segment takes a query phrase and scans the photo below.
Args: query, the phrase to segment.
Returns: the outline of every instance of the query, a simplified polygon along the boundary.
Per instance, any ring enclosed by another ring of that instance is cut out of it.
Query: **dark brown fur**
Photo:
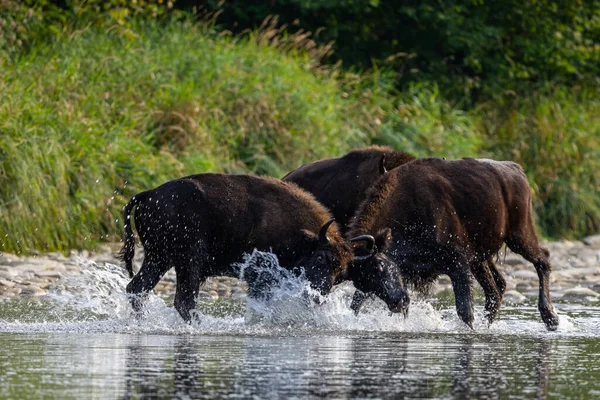
[[[491,322],[497,315],[505,289],[505,282],[493,262],[493,258],[504,242],[512,250],[533,263],[540,279],[539,310],[549,330],[557,329],[558,320],[550,300],[549,291],[550,264],[548,251],[539,244],[533,217],[529,184],[521,167],[517,163],[467,159],[447,161],[438,159],[419,159],[399,167],[382,176],[372,187],[358,210],[356,219],[351,223],[348,235],[377,234],[381,229],[392,227],[392,239],[386,253],[399,267],[405,280],[420,286],[430,283],[443,273],[450,276],[454,289],[458,315],[471,327],[473,322],[471,276],[473,274],[486,292],[486,310]]]
[[[222,275],[237,276],[232,264],[242,261],[242,255],[255,249],[273,252],[285,268],[305,267],[307,278],[314,287],[328,291],[337,277],[343,273],[353,256],[351,247],[342,237],[335,223],[327,231],[328,243],[318,242],[319,231],[331,218],[329,212],[310,195],[291,183],[269,178],[235,175],[201,174],[170,181],[154,189],[136,195],[125,208],[125,242],[121,254],[131,275],[134,249],[134,237],[130,222],[131,214],[135,206],[135,224],[145,252],[145,259],[140,270],[127,287],[127,293],[142,293],[150,291],[169,268],[175,267],[177,278],[175,306],[184,319],[189,320],[200,284],[209,276]],[[134,307],[140,308],[134,300]]]
[[[383,165],[388,171],[415,159],[412,155],[394,150],[388,147],[372,146],[354,150],[339,158],[323,160],[304,165],[289,173],[281,179],[285,181],[291,181],[314,195],[319,202],[329,209],[344,233],[348,223],[363,200],[369,187],[383,174],[380,169],[383,159]]]

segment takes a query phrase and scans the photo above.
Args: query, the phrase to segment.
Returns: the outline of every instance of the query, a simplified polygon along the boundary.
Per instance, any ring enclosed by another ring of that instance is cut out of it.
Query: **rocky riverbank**
[[[72,251],[69,256],[55,253],[24,257],[4,253],[0,253],[0,300],[4,300],[25,297],[42,297],[51,292],[65,277],[80,274],[86,268],[96,268],[107,263],[121,265],[115,256],[119,245],[105,245],[96,253]],[[551,277],[551,295],[557,301],[590,302],[600,301],[600,234],[580,241],[565,241],[544,243],[550,250],[553,269]],[[537,297],[538,278],[533,266],[518,255],[509,251],[505,256],[503,249],[497,263],[507,282],[506,302],[521,303]],[[199,296],[203,300],[213,301],[219,299],[240,299],[246,296],[246,285],[235,278],[225,277],[210,278],[202,287]],[[155,289],[159,295],[167,297],[174,294],[175,275],[173,269],[164,276]],[[450,289],[450,280],[446,277],[441,277],[433,289],[434,293]],[[141,251],[137,251],[134,263],[136,271],[140,266],[142,259]]]

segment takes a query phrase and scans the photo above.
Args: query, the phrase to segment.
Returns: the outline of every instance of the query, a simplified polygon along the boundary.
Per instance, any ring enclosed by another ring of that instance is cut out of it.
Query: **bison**
[[[281,180],[293,182],[316,197],[316,199],[331,211],[343,233],[346,231],[347,225],[364,198],[368,189],[385,172],[415,159],[414,155],[394,150],[388,147],[371,146],[366,148],[353,150],[339,158],[317,161],[300,167],[284,176]]]
[[[371,188],[357,211],[348,231],[348,236],[373,235],[379,253],[368,257],[371,263],[387,267],[391,261],[397,265],[404,281],[419,289],[425,288],[443,273],[450,277],[455,296],[457,313],[469,327],[473,328],[473,312],[471,275],[475,276],[485,292],[487,317],[491,323],[497,316],[506,285],[492,259],[504,243],[512,250],[534,264],[539,278],[539,310],[548,330],[555,330],[558,325],[558,318],[552,306],[549,293],[550,266],[548,250],[539,244],[533,217],[530,188],[522,167],[514,162],[467,158],[449,161],[431,158],[414,160],[384,174]],[[363,299],[358,291],[352,305],[357,309]]]
[[[274,179],[239,175],[199,174],[170,181],[154,189],[135,195],[124,209],[125,242],[121,251],[121,257],[132,279],[127,286],[127,293],[138,294],[150,291],[171,267],[175,267],[177,282],[174,306],[185,321],[190,321],[200,284],[209,276],[224,275],[237,276],[237,270],[231,265],[242,260],[242,255],[255,249],[274,252],[283,266],[295,270],[303,269],[311,286],[324,294],[329,292],[333,284],[342,274],[353,257],[353,246],[359,254],[357,262],[370,257],[365,248],[372,249],[373,237],[364,235],[349,242],[342,237],[328,210],[315,200],[313,196],[293,184]],[[132,261],[134,255],[135,239],[131,224],[131,218],[134,207],[136,228],[145,252],[143,264],[137,275],[133,276]],[[403,295],[399,284],[396,288],[384,287],[387,293]],[[134,309],[139,310],[141,305],[137,296],[131,298]],[[387,296],[391,305],[395,302]]]

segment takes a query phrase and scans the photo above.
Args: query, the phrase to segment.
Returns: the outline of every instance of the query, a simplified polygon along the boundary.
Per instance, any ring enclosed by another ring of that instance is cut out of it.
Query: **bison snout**
[[[388,302],[388,307],[391,312],[396,313],[402,312],[405,318],[409,315],[408,314],[410,300],[406,292],[398,293],[398,295],[394,297],[394,302]]]

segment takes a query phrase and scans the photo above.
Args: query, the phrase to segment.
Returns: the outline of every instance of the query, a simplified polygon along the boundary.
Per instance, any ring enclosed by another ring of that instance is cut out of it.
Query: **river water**
[[[120,268],[109,264],[91,268],[79,276],[64,280],[46,298],[0,301],[0,399],[61,398],[194,398],[459,398],[600,398],[600,304],[555,304],[561,320],[558,332],[546,332],[534,305],[502,308],[499,321],[489,326],[483,321],[482,299],[478,299],[476,330],[471,331],[458,320],[450,298],[430,298],[413,301],[408,319],[388,314],[384,304],[376,300],[369,301],[357,317],[348,309],[353,286],[344,284],[318,304],[304,300],[305,282],[293,278],[274,290],[268,300],[226,301],[199,304],[197,321],[190,325],[184,324],[172,307],[172,300],[149,295],[143,315],[132,315],[124,290],[127,280]]]

